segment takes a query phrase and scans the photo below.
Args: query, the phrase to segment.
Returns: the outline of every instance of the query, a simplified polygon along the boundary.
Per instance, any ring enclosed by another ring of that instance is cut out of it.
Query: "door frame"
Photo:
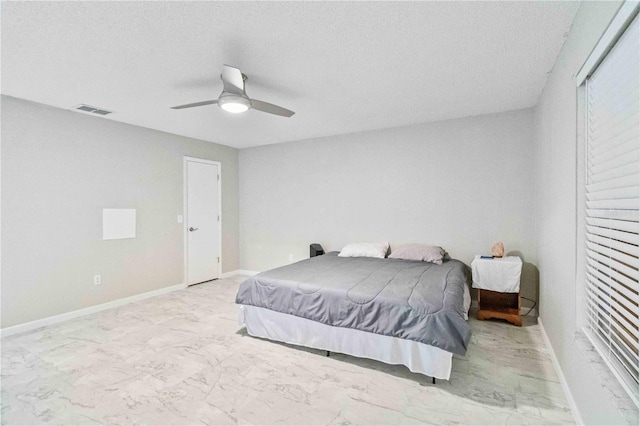
[[[188,282],[188,233],[187,229],[188,213],[188,162],[196,162],[218,166],[218,179],[217,183],[218,189],[218,208],[220,220],[218,220],[218,250],[219,254],[218,275],[215,279],[219,279],[222,274],[221,271],[223,262],[222,251],[222,222],[223,218],[222,211],[222,171],[221,162],[193,157],[183,156],[183,240],[183,277],[185,286],[189,286]]]

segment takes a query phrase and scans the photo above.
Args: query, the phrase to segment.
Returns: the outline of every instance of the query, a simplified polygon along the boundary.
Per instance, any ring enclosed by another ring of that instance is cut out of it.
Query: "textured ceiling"
[[[580,3],[574,2],[532,2],[179,2],[2,2],[1,93],[66,109],[84,103],[116,112],[105,118],[210,141],[239,148],[420,123],[429,121],[531,107],[536,103]],[[297,113],[289,119],[253,111],[238,116],[224,112],[215,105],[185,110],[170,110],[169,106],[217,98],[222,88],[219,74],[222,64],[237,66],[248,76],[247,95],[291,109]]]

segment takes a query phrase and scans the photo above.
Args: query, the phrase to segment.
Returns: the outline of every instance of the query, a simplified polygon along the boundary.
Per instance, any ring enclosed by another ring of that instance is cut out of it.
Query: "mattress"
[[[362,257],[345,258],[337,256],[337,252],[330,253],[264,272],[249,278],[240,285],[236,300],[237,304],[259,307],[337,327],[343,327],[420,342],[457,354],[464,355],[471,335],[470,327],[465,320],[465,293],[467,278],[467,268],[461,261],[449,260],[439,265],[431,263],[398,259],[382,259]]]

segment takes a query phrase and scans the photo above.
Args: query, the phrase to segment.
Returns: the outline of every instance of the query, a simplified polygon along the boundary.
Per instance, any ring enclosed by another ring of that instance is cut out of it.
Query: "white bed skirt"
[[[254,306],[240,306],[239,319],[240,326],[246,326],[247,332],[252,336],[265,338],[286,343],[376,360],[389,364],[396,364],[405,365],[411,371],[439,379],[449,380],[452,363],[452,353],[432,346],[413,341],[346,328],[329,326],[318,322]]]

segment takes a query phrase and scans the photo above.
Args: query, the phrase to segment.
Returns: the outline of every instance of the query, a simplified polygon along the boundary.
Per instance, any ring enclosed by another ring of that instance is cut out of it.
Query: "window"
[[[633,18],[606,55],[602,53],[597,66],[593,66],[586,78],[586,219],[585,234],[586,256],[585,271],[586,333],[638,405],[640,358],[640,305],[639,264],[640,156],[640,27],[636,5],[634,13],[629,15],[627,21]]]

